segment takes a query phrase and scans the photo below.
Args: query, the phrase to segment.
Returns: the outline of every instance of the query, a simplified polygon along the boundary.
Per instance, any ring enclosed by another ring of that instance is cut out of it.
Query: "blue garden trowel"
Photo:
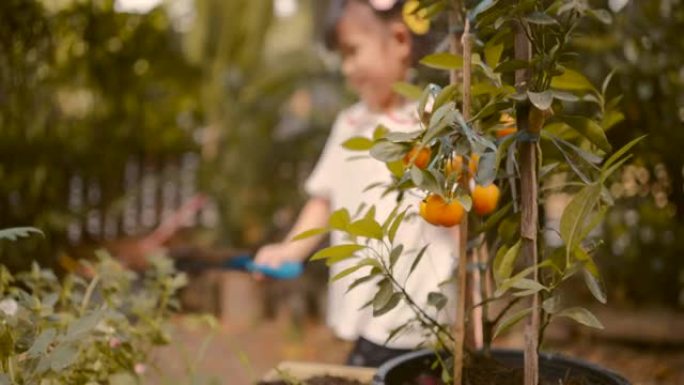
[[[253,259],[248,255],[242,255],[225,260],[220,264],[224,269],[233,270],[243,270],[249,272],[258,272],[270,278],[287,280],[299,277],[303,271],[302,263],[298,262],[286,262],[275,268],[268,266],[254,263]]]
[[[286,262],[275,268],[268,266],[254,263],[253,258],[249,255],[245,254],[215,257],[210,259],[201,258],[197,258],[197,254],[201,255],[206,254],[194,248],[182,248],[180,249],[170,250],[170,255],[175,261],[176,268],[181,271],[192,272],[199,272],[209,270],[231,270],[242,271],[251,273],[258,272],[269,278],[284,280],[294,279],[300,276],[303,271],[303,264],[299,262]]]

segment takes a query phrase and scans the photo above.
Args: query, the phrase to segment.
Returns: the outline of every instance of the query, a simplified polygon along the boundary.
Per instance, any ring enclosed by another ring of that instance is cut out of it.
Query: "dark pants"
[[[350,366],[378,367],[387,361],[398,356],[413,351],[409,349],[394,349],[379,345],[360,337],[356,342],[351,352],[349,353],[346,364]]]

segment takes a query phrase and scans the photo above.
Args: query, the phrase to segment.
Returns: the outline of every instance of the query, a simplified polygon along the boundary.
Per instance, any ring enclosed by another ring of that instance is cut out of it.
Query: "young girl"
[[[296,235],[306,230],[326,226],[330,214],[337,209],[346,208],[353,212],[362,204],[376,206],[376,218],[385,219],[397,205],[397,195],[382,196],[381,189],[366,189],[371,183],[390,180],[389,172],[383,163],[372,158],[348,160],[353,154],[340,145],[347,139],[354,136],[370,137],[379,123],[394,131],[410,132],[419,129],[415,103],[408,103],[392,90],[394,82],[406,80],[417,52],[416,33],[425,33],[424,24],[412,24],[407,19],[404,1],[390,0],[333,0],[330,42],[342,55],[342,71],[351,89],[358,94],[360,101],[338,116],[321,157],[305,186],[310,198],[303,208],[293,228],[284,242],[265,246],[256,253],[256,263],[277,266],[285,261],[304,261],[322,241],[322,237],[289,241]],[[392,330],[408,323],[414,318],[414,312],[402,301],[391,311],[379,317],[373,317],[371,308],[360,310],[377,292],[377,282],[367,282],[347,292],[349,285],[360,277],[367,275],[368,270],[362,270],[330,284],[327,321],[338,337],[356,341],[347,364],[359,366],[377,366],[395,356],[416,348],[426,340],[424,330],[409,328],[384,345]],[[445,321],[450,314],[438,314],[427,302],[428,293],[441,291],[438,285],[451,277],[457,243],[457,230],[433,227],[417,216],[411,216],[401,227],[396,239],[403,244],[405,252],[395,267],[395,274],[402,278],[406,277],[417,251],[428,243],[427,252],[406,283],[407,292],[426,311],[436,319]],[[331,276],[357,263],[356,259],[349,259],[331,266]],[[420,198],[408,196],[401,203],[401,207],[409,207],[416,213]],[[332,233],[331,244],[345,243],[341,233]]]

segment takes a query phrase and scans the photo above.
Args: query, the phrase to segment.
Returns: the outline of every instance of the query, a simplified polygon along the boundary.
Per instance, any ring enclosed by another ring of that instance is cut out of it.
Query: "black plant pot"
[[[582,384],[591,385],[632,385],[625,378],[615,373],[584,361],[565,357],[559,355],[542,353],[540,357],[540,377],[551,383],[556,383],[573,377],[582,379]],[[373,380],[373,385],[400,385],[411,384],[413,379],[421,375],[431,374],[440,379],[440,368],[432,368],[435,361],[435,353],[429,349],[405,354],[387,362],[379,368]],[[492,350],[492,357],[501,363],[512,368],[523,368],[523,352],[518,350]]]

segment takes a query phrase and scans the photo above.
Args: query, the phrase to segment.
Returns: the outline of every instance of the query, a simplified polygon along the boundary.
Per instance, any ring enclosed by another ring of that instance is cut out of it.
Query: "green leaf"
[[[350,257],[358,251],[366,248],[366,246],[355,244],[344,244],[340,245],[337,245],[322,249],[315,253],[310,259],[311,261],[332,258],[341,258]]]
[[[422,259],[429,245],[424,245],[421,249],[416,256],[409,270],[408,276],[410,276],[416,268]]]
[[[16,227],[12,228],[0,230],[0,240],[5,239],[11,241],[15,241],[20,238],[29,237],[31,233],[38,234],[45,238],[44,233],[40,230],[36,228],[32,227]]]
[[[540,283],[532,279],[525,278],[521,278],[512,283],[511,287],[517,289],[524,291],[514,293],[515,296],[524,296],[536,293],[543,290],[548,291],[546,287]]]
[[[350,292],[353,289],[357,287],[362,284],[372,280],[375,278],[375,275],[371,274],[357,279],[351,284],[349,286],[346,291],[346,293]]]
[[[578,244],[582,240],[577,236],[582,234],[582,230],[589,215],[593,210],[600,198],[601,186],[597,184],[593,184],[585,187],[576,194],[563,211],[560,222],[560,235],[566,245],[566,253],[569,254]]]
[[[402,294],[398,292],[397,292],[393,294],[384,306],[378,309],[374,309],[373,314],[374,317],[378,317],[383,315],[387,313],[396,307],[399,303],[402,298]]]
[[[346,149],[354,151],[367,151],[371,149],[374,144],[372,140],[364,137],[352,137],[343,142],[342,145]]]
[[[554,98],[560,100],[570,102],[576,102],[580,100],[580,98],[574,94],[564,91],[552,89],[553,90],[550,90]]]
[[[513,207],[513,202],[509,202],[502,207],[493,214],[489,216],[486,220],[481,226],[477,228],[476,232],[479,233],[487,232],[496,226],[509,212]]]
[[[395,217],[392,223],[389,228],[388,233],[388,237],[390,241],[390,242],[394,242],[395,237],[397,232],[405,217],[408,209],[405,209],[404,211]]]
[[[422,92],[421,88],[415,85],[405,82],[397,82],[393,84],[392,88],[394,92],[410,100],[419,100],[421,96]]]
[[[566,69],[563,74],[553,77],[551,83],[551,87],[556,89],[572,91],[597,92],[592,83],[582,74],[576,71],[570,69]]]
[[[103,315],[103,311],[99,310],[90,313],[82,317],[77,319],[69,324],[66,335],[64,341],[72,341],[77,340],[83,337],[94,329],[101,320]]]
[[[605,174],[608,169],[615,163],[632,148],[647,136],[643,135],[631,141],[611,155],[605,162],[602,167],[602,174]]]
[[[374,296],[372,302],[374,311],[381,309],[387,304],[394,293],[394,289],[392,283],[388,278],[383,278],[378,284],[378,290]]]
[[[78,357],[79,351],[77,347],[70,343],[62,343],[55,348],[50,354],[50,367],[54,372],[59,372],[65,369],[70,366],[75,362]]]
[[[403,145],[385,140],[378,140],[373,146],[370,151],[370,153],[374,158],[384,162],[390,162],[394,161],[401,160],[409,149],[406,145]]]
[[[439,69],[448,70],[459,69],[463,67],[463,57],[448,53],[436,53],[427,56],[420,60],[420,63],[427,66],[432,68]]]
[[[608,110],[604,115],[601,121],[601,125],[604,130],[608,130],[617,124],[625,119],[625,115],[621,112],[616,110]]]
[[[324,234],[330,231],[328,228],[313,228],[315,229],[310,229],[303,232],[299,234],[292,238],[292,241],[295,241],[313,237],[322,234]]]
[[[331,278],[331,282],[336,281],[348,276],[361,269],[365,267],[375,267],[373,266],[381,267],[379,262],[372,258],[366,258],[357,264],[346,269],[337,274]]]
[[[494,339],[500,334],[509,329],[530,314],[532,310],[531,308],[526,308],[528,309],[523,309],[519,311],[508,317],[496,325],[496,328],[494,332]]]
[[[47,350],[48,346],[53,342],[56,335],[56,329],[50,328],[43,331],[34,341],[31,347],[27,352],[27,356],[31,358],[35,358],[39,357],[44,354]]]
[[[519,240],[509,249],[508,249],[503,253],[497,253],[493,264],[494,274],[497,282],[501,282],[506,279],[510,277],[513,271],[514,265],[520,252],[521,246],[521,241]]]
[[[328,221],[330,228],[338,230],[346,231],[347,227],[351,220],[348,210],[345,208],[339,209],[332,213]]]
[[[389,256],[390,268],[394,267],[394,266],[401,255],[403,251],[403,246],[404,245],[400,244],[397,246],[391,251]]]
[[[439,292],[431,292],[429,293],[428,294],[428,304],[433,306],[438,310],[440,310],[444,308],[448,301],[446,296],[443,294]]]
[[[607,25],[611,24],[613,20],[612,15],[607,10],[603,9],[591,9],[587,11],[587,15],[588,14],[597,20]]]
[[[348,233],[352,235],[357,236],[381,240],[384,236],[383,230],[381,225],[376,221],[372,218],[368,217],[363,218],[358,220],[351,223],[347,228]]]
[[[579,323],[583,324],[587,326],[599,329],[603,329],[604,328],[600,321],[590,312],[586,309],[581,307],[573,307],[571,308],[565,309],[557,313],[555,316],[560,317],[567,317],[572,319]]]
[[[505,61],[499,64],[493,71],[499,73],[512,72],[517,70],[526,69],[529,67],[529,62],[517,59],[513,59],[511,60]]]
[[[485,60],[487,64],[492,68],[496,68],[500,61],[500,59],[504,49],[504,44],[499,42],[499,43],[494,44],[492,39],[485,44],[484,51]]]
[[[575,256],[583,265],[582,271],[584,280],[587,287],[595,298],[600,302],[604,304],[607,303],[607,295],[605,285],[601,277],[597,267],[592,257],[580,247],[575,248]]]
[[[542,306],[542,307],[546,313],[553,314],[557,313],[560,309],[561,302],[561,298],[559,294],[555,294],[543,301]]]
[[[422,134],[423,130],[416,130],[418,131],[406,132],[387,132],[383,137],[388,140],[392,142],[402,142],[409,143],[414,141]]]
[[[606,153],[611,151],[611,146],[607,139],[607,138],[603,129],[598,123],[584,116],[568,115],[561,117],[560,119],[585,137],[591,142]]]
[[[494,182],[496,175],[496,166],[497,152],[486,152],[481,155],[478,164],[477,172],[475,178],[478,184],[483,185],[488,185]]]
[[[553,95],[550,89],[542,92],[538,93],[537,92],[527,91],[528,96],[532,104],[540,110],[544,111],[550,108],[553,101]]]
[[[374,140],[378,140],[385,136],[389,131],[389,129],[385,126],[381,124],[378,124],[373,133],[372,139]]]
[[[530,23],[538,25],[553,25],[558,23],[556,19],[543,12],[534,12],[525,16],[524,19]]]
[[[453,102],[456,96],[460,91],[460,85],[456,84],[450,84],[443,89],[436,98],[433,109],[438,109],[442,106],[449,102]]]

